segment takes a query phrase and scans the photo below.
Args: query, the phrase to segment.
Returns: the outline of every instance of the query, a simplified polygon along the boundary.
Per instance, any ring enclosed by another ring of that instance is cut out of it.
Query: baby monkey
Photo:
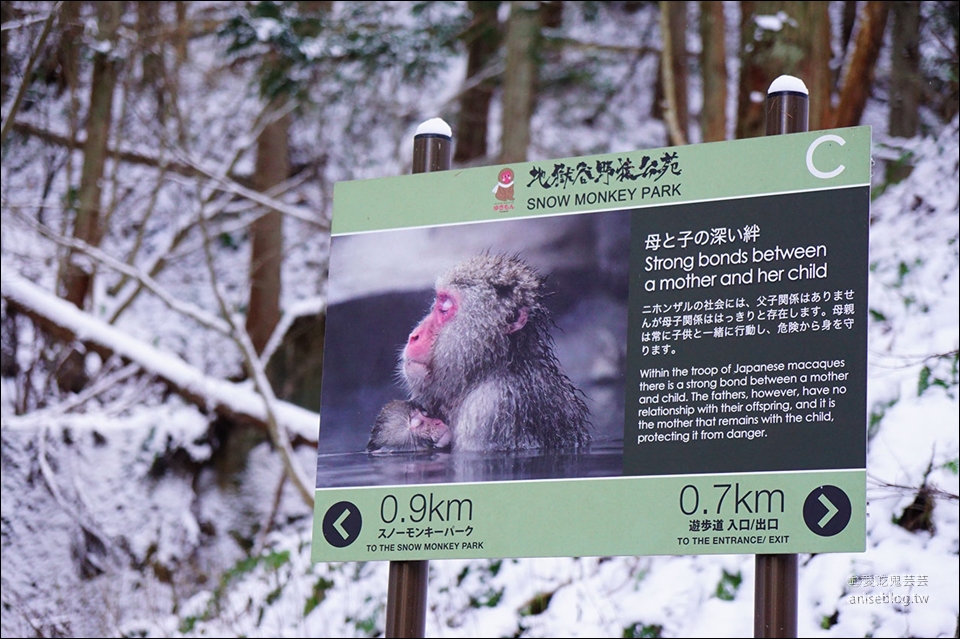
[[[366,450],[372,453],[407,452],[449,448],[452,441],[452,435],[447,425],[439,419],[427,417],[419,406],[411,402],[400,400],[395,400],[386,404],[377,416]]]

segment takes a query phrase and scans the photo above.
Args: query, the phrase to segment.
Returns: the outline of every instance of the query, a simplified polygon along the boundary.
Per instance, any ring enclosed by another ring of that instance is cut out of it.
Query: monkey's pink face
[[[443,421],[437,418],[428,417],[424,413],[417,409],[413,409],[411,412],[409,429],[413,432],[418,433],[428,433],[437,431],[445,427]]]
[[[498,181],[502,184],[508,186],[512,185],[514,178],[514,173],[510,168],[505,168],[499,172]]]
[[[442,289],[437,291],[433,306],[430,312],[411,333],[403,353],[403,364],[404,372],[408,379],[415,380],[424,380],[430,372],[431,359],[434,346],[441,329],[456,317],[460,305],[459,296],[455,292]]]

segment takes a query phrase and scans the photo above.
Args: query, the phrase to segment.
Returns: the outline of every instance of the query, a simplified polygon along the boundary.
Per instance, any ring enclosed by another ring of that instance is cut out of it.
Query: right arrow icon
[[[818,525],[820,528],[824,528],[827,524],[840,510],[827,498],[826,494],[821,493],[818,498],[819,502],[827,508],[826,514],[819,520]]]
[[[804,521],[809,529],[816,534],[823,537],[832,537],[845,529],[851,519],[852,509],[850,499],[841,488],[831,485],[824,485],[818,487],[811,492],[804,501],[803,510]]]

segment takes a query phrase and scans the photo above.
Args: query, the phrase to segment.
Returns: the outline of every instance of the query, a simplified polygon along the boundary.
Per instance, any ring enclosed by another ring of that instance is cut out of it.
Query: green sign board
[[[840,552],[865,549],[867,279],[871,130],[859,127],[701,145],[452,171],[337,184],[335,193],[313,544],[315,561],[545,556]],[[512,293],[533,280],[542,282],[543,299]],[[501,347],[507,354],[502,365],[494,362]],[[482,273],[486,289],[470,283]]]

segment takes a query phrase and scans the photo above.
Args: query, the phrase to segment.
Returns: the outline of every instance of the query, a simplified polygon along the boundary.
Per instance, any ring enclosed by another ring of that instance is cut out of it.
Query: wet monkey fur
[[[517,256],[482,254],[458,264],[438,279],[432,308],[410,334],[401,356],[400,371],[412,402],[423,409],[424,415],[442,422],[450,431],[452,449],[478,451],[542,448],[552,449],[585,447],[590,441],[587,410],[583,397],[560,368],[549,331],[552,321],[543,301],[547,293],[543,276]]]

